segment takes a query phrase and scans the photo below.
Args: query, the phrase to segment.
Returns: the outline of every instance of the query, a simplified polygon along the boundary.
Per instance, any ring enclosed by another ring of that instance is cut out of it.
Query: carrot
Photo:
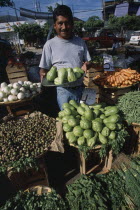
[[[118,76],[118,80],[120,84],[123,82],[123,81],[120,76],[119,74]]]
[[[119,78],[120,76],[120,80],[122,83],[125,79],[124,78],[120,73]]]
[[[128,80],[128,84],[132,85],[132,82]]]
[[[115,82],[115,78],[113,74],[112,78],[112,82]]]
[[[119,79],[116,75],[116,83],[119,84]]]

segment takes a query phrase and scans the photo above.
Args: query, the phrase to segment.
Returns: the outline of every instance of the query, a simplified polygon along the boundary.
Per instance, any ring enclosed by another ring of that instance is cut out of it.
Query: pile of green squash
[[[95,104],[91,106],[89,106],[84,103],[79,104],[75,101],[70,99],[69,103],[64,103],[63,106],[63,110],[59,112],[58,117],[62,122],[64,131],[68,140],[69,144],[84,145],[85,145],[92,148],[92,147],[96,145],[104,144],[104,145],[108,143],[108,141],[114,141],[116,137],[118,130],[119,132],[122,128],[122,120],[120,116],[118,107],[116,106],[107,106],[103,104],[105,103],[99,104]]]
[[[47,81],[52,82],[56,85],[61,85],[65,83],[74,82],[76,81],[83,76],[84,72],[81,68],[77,67],[73,68],[62,68],[57,70],[57,69],[54,65],[48,72],[46,76]]]

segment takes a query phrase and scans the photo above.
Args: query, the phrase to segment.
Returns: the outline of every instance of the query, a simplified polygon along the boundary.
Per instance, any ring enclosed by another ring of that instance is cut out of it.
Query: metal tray
[[[41,86],[48,86],[49,88],[49,86],[64,87],[73,87],[77,86],[84,81],[83,80],[83,79],[85,75],[84,73],[83,76],[75,81],[73,82],[64,83],[61,85],[56,85],[52,82],[50,82],[45,78],[43,79],[41,84],[43,85]]]

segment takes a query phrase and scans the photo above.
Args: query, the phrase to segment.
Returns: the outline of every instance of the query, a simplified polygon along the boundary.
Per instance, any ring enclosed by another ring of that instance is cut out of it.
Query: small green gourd
[[[73,82],[77,80],[77,79],[74,73],[72,68],[67,68],[68,76],[67,75],[68,82]]]
[[[54,65],[48,72],[46,76],[46,79],[51,82],[55,81],[54,80],[57,76],[57,69]]]
[[[63,84],[67,77],[67,72],[66,68],[60,68],[62,69],[58,69],[58,77],[61,85],[62,84]]]

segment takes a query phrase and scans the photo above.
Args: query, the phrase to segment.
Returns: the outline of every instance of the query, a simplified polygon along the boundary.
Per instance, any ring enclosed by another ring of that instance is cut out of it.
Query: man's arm
[[[49,70],[42,68],[41,67],[39,74],[40,72],[40,79],[42,83],[42,80],[46,75]]]

